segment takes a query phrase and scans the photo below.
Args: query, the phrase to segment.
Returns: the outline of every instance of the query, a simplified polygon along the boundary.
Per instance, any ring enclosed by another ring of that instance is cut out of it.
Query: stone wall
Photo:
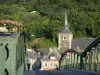
[[[61,49],[70,49],[71,47],[72,40],[73,36],[72,33],[59,33],[59,35],[58,39],[59,37],[58,42],[58,47]]]

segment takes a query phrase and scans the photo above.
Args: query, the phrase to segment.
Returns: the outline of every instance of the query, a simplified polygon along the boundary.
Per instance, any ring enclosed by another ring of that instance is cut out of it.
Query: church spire
[[[65,25],[64,23],[65,27],[69,27],[67,17],[66,8],[65,11]]]
[[[63,33],[70,32],[69,26],[67,18],[66,8],[65,10],[65,14],[64,25],[61,31]]]

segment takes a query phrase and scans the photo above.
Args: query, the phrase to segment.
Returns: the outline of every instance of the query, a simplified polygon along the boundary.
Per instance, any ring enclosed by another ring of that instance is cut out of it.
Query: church
[[[66,10],[65,13],[64,24],[61,31],[58,35],[58,48],[62,54],[64,52],[68,49],[81,50],[83,50],[96,39],[94,38],[73,38],[73,34],[69,28],[69,26],[70,26],[68,22],[67,15]]]

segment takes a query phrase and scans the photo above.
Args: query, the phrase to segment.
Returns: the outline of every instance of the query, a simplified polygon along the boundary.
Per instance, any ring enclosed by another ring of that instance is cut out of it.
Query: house
[[[61,56],[60,55],[56,49],[57,48],[50,48],[49,53],[47,55],[43,55],[43,58],[41,60],[41,70],[53,70],[59,67],[59,61]]]

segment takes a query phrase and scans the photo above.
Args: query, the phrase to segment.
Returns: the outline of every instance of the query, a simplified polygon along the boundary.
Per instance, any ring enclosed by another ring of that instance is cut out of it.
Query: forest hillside
[[[64,18],[65,8],[67,13],[69,25],[72,32],[74,36],[74,38],[92,38],[100,37],[100,0],[0,0],[0,20],[4,19],[8,19],[13,20],[17,22],[21,23],[21,27],[23,27],[22,29],[25,31],[27,40],[27,45],[28,47],[41,48],[47,48],[53,46],[57,46],[58,33],[60,32],[62,27],[64,23]],[[37,38],[41,39],[39,40],[40,42],[35,44],[34,42],[33,44],[34,39],[38,39]]]

